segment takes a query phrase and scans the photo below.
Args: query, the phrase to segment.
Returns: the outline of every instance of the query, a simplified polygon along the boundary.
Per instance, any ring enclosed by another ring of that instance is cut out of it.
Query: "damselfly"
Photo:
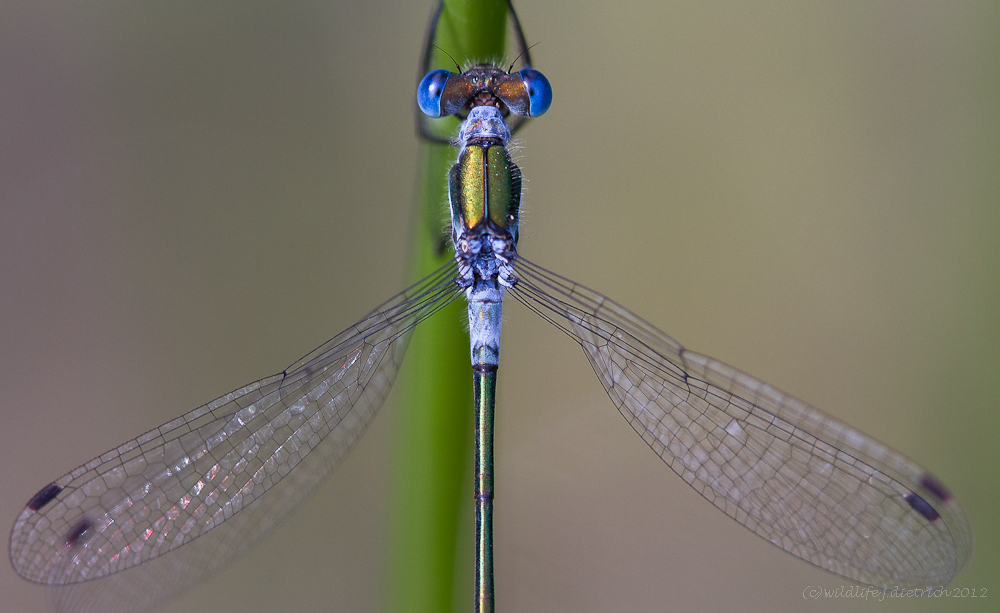
[[[491,601],[489,543],[490,414],[499,346],[501,298],[508,292],[579,342],[621,413],[675,472],[727,514],[774,544],[818,566],[862,583],[927,585],[947,582],[963,565],[971,550],[971,530],[957,502],[923,469],[862,434],[740,372],[690,352],[609,299],[529,263],[516,252],[520,176],[505,150],[507,131],[503,110],[537,116],[547,108],[547,81],[529,67],[514,75],[499,67],[479,65],[458,73],[430,72],[420,88],[421,108],[435,115],[466,111],[460,160],[451,178],[456,262],[379,307],[369,316],[277,375],[250,384],[119,447],[55,481],[31,498],[11,534],[11,559],[21,575],[44,584],[64,584],[100,578],[109,586],[128,580],[128,567],[158,563],[179,573],[177,583],[198,578],[246,546],[260,519],[292,507],[347,452],[369,423],[391,385],[413,326],[464,292],[469,299],[477,398],[481,398],[482,462],[479,503],[482,520],[480,605]]]

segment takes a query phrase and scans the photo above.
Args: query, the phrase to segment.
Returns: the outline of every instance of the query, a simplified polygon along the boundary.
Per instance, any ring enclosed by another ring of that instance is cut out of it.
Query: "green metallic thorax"
[[[505,147],[499,144],[486,142],[469,144],[462,152],[457,163],[453,166],[449,174],[449,187],[453,226],[457,239],[459,233],[478,233],[489,230],[508,230],[516,245],[518,234],[518,222],[521,188],[521,174],[519,169],[512,161]]]

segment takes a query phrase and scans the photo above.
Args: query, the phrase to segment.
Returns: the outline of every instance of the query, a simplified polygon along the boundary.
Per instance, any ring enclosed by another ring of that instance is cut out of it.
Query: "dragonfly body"
[[[543,74],[529,68],[513,74],[491,65],[478,65],[457,74],[442,70],[431,71],[418,85],[418,101],[422,111],[433,118],[470,107],[458,135],[459,159],[449,173],[449,196],[455,257],[459,272],[458,284],[466,289],[476,417],[475,495],[476,505],[476,562],[475,611],[493,611],[494,603],[492,546],[493,464],[493,420],[504,294],[516,281],[512,264],[516,256],[521,188],[521,174],[506,148],[511,135],[500,109],[506,109],[525,117],[543,115],[551,101],[551,89]]]

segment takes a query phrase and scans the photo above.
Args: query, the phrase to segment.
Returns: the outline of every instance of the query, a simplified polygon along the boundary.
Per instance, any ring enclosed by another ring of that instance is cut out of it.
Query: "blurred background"
[[[950,585],[996,596],[1000,371],[1000,8],[993,2],[548,2],[517,4],[536,62],[554,86],[553,108],[518,134],[516,156],[527,180],[520,251],[531,260],[607,294],[694,349],[740,367],[909,454],[935,473],[966,506],[977,542],[972,565]],[[0,517],[11,523],[36,490],[83,461],[246,382],[278,371],[403,287],[417,151],[412,124],[417,62],[432,1],[222,2],[15,2],[0,14]],[[805,588],[850,586],[766,544],[712,508],[668,470],[619,416],[575,344],[513,301],[507,311],[497,417],[496,582],[500,611],[931,611],[947,605],[931,600],[802,599]],[[164,611],[378,611],[393,417],[403,395],[395,392],[361,443],[316,495],[252,553],[166,607]],[[45,593],[0,564],[3,610],[46,611]],[[987,610],[988,599],[954,598],[950,610]]]

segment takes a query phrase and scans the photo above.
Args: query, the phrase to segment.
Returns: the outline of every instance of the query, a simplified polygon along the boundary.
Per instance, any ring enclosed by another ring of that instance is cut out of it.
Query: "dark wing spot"
[[[32,511],[36,512],[55,498],[64,488],[54,483],[51,483],[43,488],[32,497],[25,506]]]
[[[93,522],[87,518],[83,518],[67,533],[66,540],[66,545],[72,548],[79,544],[80,540],[89,529],[93,526]]]
[[[926,519],[931,522],[936,521],[940,517],[936,510],[925,500],[913,492],[910,492],[904,496],[904,498],[912,508],[920,514]]]
[[[931,493],[939,500],[942,502],[948,502],[951,498],[951,494],[938,480],[929,474],[922,475],[922,477],[920,482],[921,486]]]

